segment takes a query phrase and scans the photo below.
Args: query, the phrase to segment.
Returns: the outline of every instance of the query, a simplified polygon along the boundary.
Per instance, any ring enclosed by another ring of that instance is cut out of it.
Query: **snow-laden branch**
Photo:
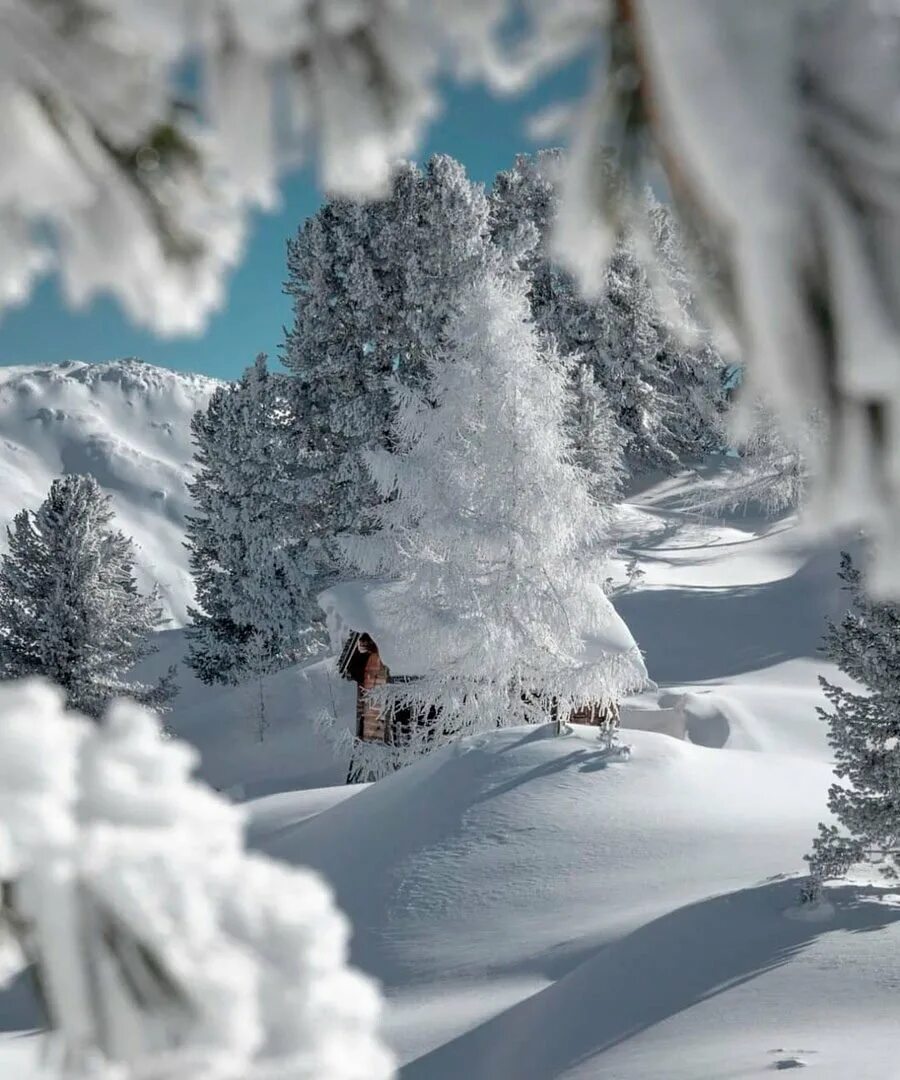
[[[141,0],[81,0],[65,5],[12,0],[0,8],[0,82],[4,103],[0,134],[5,177],[0,189],[0,304],[25,301],[38,275],[55,263],[68,301],[80,306],[101,290],[113,293],[133,319],[165,334],[198,331],[222,301],[224,272],[240,258],[246,208],[276,201],[278,169],[314,145],[324,187],[346,194],[373,194],[386,186],[394,160],[413,149],[422,121],[430,113],[436,56],[425,11],[397,0],[179,0],[149,4]]]
[[[3,885],[0,931],[7,976],[26,963],[34,964],[52,1036],[67,1079],[108,1074],[122,1080],[373,1080],[392,1076],[391,1059],[377,1037],[379,998],[372,984],[346,966],[348,925],[317,876],[244,851],[240,811],[189,776],[196,756],[186,744],[162,739],[152,714],[122,701],[111,708],[100,725],[63,711],[60,694],[44,682],[19,682],[0,685],[0,879]]]

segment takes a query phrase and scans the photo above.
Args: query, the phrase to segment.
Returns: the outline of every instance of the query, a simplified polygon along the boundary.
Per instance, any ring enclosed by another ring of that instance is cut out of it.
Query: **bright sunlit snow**
[[[168,722],[203,752],[202,775],[247,807],[250,844],[324,874],[354,926],[352,962],[382,982],[388,1001],[387,1035],[410,1080],[594,1078],[693,1080],[766,1077],[776,1070],[805,1067],[833,1080],[888,1080],[895,1072],[895,996],[900,980],[900,900],[867,879],[829,890],[827,903],[813,913],[797,910],[798,880],[832,775],[816,677],[841,678],[818,653],[824,615],[841,611],[836,549],[805,550],[793,518],[770,520],[738,515],[709,522],[680,508],[694,481],[686,476],[654,482],[633,493],[617,517],[620,569],[634,557],[644,575],[615,600],[659,688],[624,703],[622,740],[631,754],[608,753],[590,728],[575,726],[558,738],[547,728],[517,728],[471,736],[374,785],[344,786],[347,761],[336,761],[313,723],[324,711],[351,725],[355,694],[326,658],[264,678],[268,725],[261,741],[256,730],[257,686],[206,688],[180,670],[181,691]],[[147,368],[143,390],[123,391],[120,366],[111,380],[17,370],[4,387],[41,407],[92,416],[92,423],[58,418],[23,420],[5,446],[6,460],[47,461],[47,471],[75,448],[73,430],[82,431],[80,467],[96,465],[136,530],[140,521],[178,523],[153,510],[150,472],[123,491],[133,446],[158,446],[166,405],[155,395],[163,374]],[[40,1040],[13,1036],[40,1024],[26,982],[19,978],[0,998],[3,1075],[27,1076]],[[143,665],[150,674],[181,658],[181,631],[160,634],[161,652]],[[187,410],[208,388],[171,375],[167,399]],[[187,448],[179,443],[154,455],[183,480]],[[18,479],[8,509],[31,490]],[[105,455],[91,457],[88,448],[104,438]]]

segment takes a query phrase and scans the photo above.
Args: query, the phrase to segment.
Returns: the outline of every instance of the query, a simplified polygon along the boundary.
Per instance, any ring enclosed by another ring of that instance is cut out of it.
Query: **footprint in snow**
[[[803,1068],[808,1066],[810,1063],[798,1054],[814,1054],[816,1051],[806,1051],[804,1050],[793,1052],[779,1048],[768,1052],[772,1054],[786,1055],[776,1059],[770,1066],[771,1069],[780,1071],[790,1069]]]

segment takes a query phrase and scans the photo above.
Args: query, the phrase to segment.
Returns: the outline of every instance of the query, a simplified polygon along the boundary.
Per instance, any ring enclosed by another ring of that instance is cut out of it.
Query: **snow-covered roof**
[[[328,588],[318,596],[319,603],[325,614],[328,632],[334,651],[339,654],[350,633],[365,632],[376,642],[381,659],[392,672],[398,675],[416,675],[426,672],[432,665],[451,662],[449,639],[447,656],[435,656],[431,649],[426,653],[419,646],[426,641],[442,640],[440,634],[415,635],[403,633],[404,628],[393,615],[402,583],[390,581],[352,580]],[[577,660],[587,665],[614,655],[625,683],[632,689],[639,689],[648,682],[648,675],[639,649],[627,625],[604,596],[597,598],[604,608],[602,626],[595,623],[581,634],[582,648]]]

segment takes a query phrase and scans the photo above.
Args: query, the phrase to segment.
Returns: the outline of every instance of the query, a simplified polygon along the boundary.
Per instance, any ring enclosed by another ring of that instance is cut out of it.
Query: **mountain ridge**
[[[193,591],[183,544],[184,516],[191,510],[187,485],[192,472],[191,416],[205,405],[221,382],[199,374],[178,372],[130,357],[104,362],[66,361],[54,364],[0,366],[0,521],[5,526],[20,509],[35,509],[45,497],[53,478],[69,473],[90,473],[112,499],[118,526],[136,542],[138,577],[144,589],[158,582],[165,614],[172,626],[184,625]],[[0,549],[6,546],[5,530],[0,536]]]

